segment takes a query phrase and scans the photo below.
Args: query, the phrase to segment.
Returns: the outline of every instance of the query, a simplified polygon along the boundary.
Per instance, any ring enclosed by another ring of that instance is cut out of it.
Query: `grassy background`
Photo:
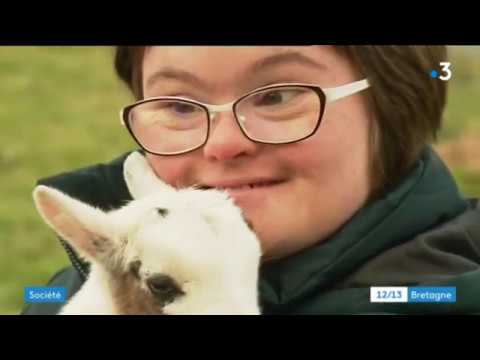
[[[56,271],[70,262],[52,232],[42,223],[33,206],[31,193],[37,179],[71,169],[109,160],[134,146],[118,119],[118,111],[121,106],[131,101],[130,95],[115,77],[112,66],[112,49],[101,47],[0,47],[0,126],[0,246],[0,314],[16,314],[23,308],[23,287],[44,285]],[[455,48],[451,50],[453,77],[450,81],[450,95],[446,115],[445,128],[440,137],[439,150],[451,167],[463,190],[470,195],[480,196],[480,159],[480,125],[480,104],[480,50],[476,49]]]

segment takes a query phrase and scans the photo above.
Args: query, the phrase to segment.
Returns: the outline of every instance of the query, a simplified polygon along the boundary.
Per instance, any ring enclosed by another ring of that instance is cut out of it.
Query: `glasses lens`
[[[205,109],[198,105],[187,101],[175,100],[154,100],[137,105],[130,110],[128,117],[129,126],[136,139],[145,149],[154,153],[165,154],[173,154],[190,150],[202,145],[206,140],[208,133],[208,115]]]
[[[322,106],[320,97],[315,91],[307,87],[295,86],[282,86],[267,89],[254,93],[240,101],[235,108],[238,119],[244,131],[254,140],[271,143],[282,143],[294,141],[304,138],[312,134],[317,127],[320,118]]]

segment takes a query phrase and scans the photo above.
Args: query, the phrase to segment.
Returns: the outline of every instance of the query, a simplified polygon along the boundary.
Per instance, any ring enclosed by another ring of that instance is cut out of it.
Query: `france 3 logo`
[[[437,69],[432,69],[429,73],[431,78],[435,79],[437,78],[443,81],[447,81],[451,79],[452,75],[451,64],[450,62],[440,62],[439,65],[441,68],[439,72]]]

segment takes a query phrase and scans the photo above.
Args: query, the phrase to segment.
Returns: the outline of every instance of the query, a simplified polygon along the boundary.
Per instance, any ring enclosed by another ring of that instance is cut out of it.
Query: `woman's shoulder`
[[[123,165],[125,158],[132,152],[130,151],[119,156],[108,162],[98,163],[64,172],[38,180],[36,185],[43,185],[55,188],[73,197],[89,204],[104,209],[117,208],[131,198],[123,178]]]
[[[470,199],[468,208],[456,217],[435,226],[417,235],[408,241],[382,252],[365,264],[346,281],[351,285],[380,284],[384,286],[395,284],[420,284],[451,280],[458,276],[475,271],[480,277],[480,202],[476,199]]]

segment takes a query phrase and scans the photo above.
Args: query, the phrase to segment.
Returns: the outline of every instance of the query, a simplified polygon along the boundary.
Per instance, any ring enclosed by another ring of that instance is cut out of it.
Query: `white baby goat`
[[[243,218],[241,211],[225,193],[217,190],[202,190],[191,188],[177,190],[165,184],[156,177],[143,156],[135,151],[127,159],[124,165],[124,175],[130,192],[135,200],[119,209],[106,212],[74,199],[59,191],[42,185],[36,187],[34,191],[34,201],[39,212],[45,221],[83,257],[92,264],[90,274],[84,285],[62,309],[61,314],[260,314],[257,296],[257,282],[261,252],[259,243],[253,231]]]

